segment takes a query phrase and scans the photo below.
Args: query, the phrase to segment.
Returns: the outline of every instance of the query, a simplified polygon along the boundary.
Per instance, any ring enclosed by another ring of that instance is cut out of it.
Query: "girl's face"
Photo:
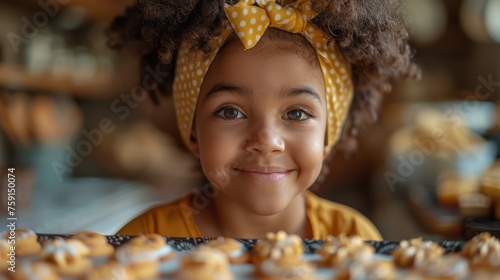
[[[320,66],[298,55],[296,51],[273,48],[275,42],[267,40],[258,44],[266,44],[249,50],[244,50],[242,44],[237,40],[230,43],[218,53],[203,81],[197,105],[193,131],[193,149],[199,158],[204,172],[213,186],[219,190],[218,194],[226,197],[244,209],[258,215],[270,215],[280,212],[297,196],[313,184],[320,172],[325,153],[326,107],[324,82]]]

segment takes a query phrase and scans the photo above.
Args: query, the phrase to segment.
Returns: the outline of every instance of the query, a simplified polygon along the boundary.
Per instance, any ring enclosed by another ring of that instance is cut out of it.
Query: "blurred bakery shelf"
[[[0,32],[7,35],[0,42],[0,89],[67,95],[78,98],[108,100],[119,97],[123,92],[128,92],[139,83],[138,72],[138,58],[127,51],[111,50],[108,46],[105,31],[111,20],[116,16],[123,13],[125,9],[132,1],[44,1],[27,0],[17,1],[8,0],[0,2]]]
[[[31,91],[52,92],[60,94],[66,94],[78,97],[82,97],[92,99],[100,99],[112,96],[108,96],[115,91],[116,83],[115,81],[99,78],[95,79],[91,82],[82,84],[69,77],[61,76],[63,77],[57,76],[45,71],[41,72],[34,72],[21,65],[5,64],[4,65],[0,64],[0,87],[18,89],[22,89],[26,91]],[[96,74],[96,77],[101,77],[104,75]]]
[[[88,19],[94,21],[107,21],[111,19],[116,15],[122,12],[129,5],[133,3],[133,0],[104,0],[106,1],[98,0],[72,0],[70,1],[57,1],[57,4],[65,8],[70,7],[78,7],[84,10]],[[3,1],[14,3],[17,5],[21,5],[28,9],[40,9],[40,1],[36,0],[5,0]]]

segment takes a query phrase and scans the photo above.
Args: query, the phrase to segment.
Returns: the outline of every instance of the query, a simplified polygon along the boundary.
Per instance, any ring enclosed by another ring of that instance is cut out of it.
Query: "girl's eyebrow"
[[[211,90],[209,90],[207,94],[204,98],[202,102],[203,102],[212,96],[216,95],[217,93],[224,92],[230,92],[235,93],[239,95],[252,95],[251,91],[247,89],[233,85],[227,84],[219,84],[214,86]],[[283,97],[290,97],[297,96],[303,94],[308,95],[322,104],[322,100],[319,93],[312,88],[307,86],[301,87],[295,87],[290,89],[286,88],[282,91],[283,93]]]
[[[212,96],[217,95],[217,93],[224,92],[231,92],[236,93],[240,95],[248,95],[252,94],[249,91],[237,86],[229,84],[218,84],[208,91],[208,92],[204,98],[202,102],[203,102]]]
[[[312,88],[307,86],[303,86],[303,87],[294,88],[284,91],[284,95],[288,97],[291,96],[296,96],[302,94],[306,94],[315,99],[319,102],[322,103],[322,100],[319,93]]]

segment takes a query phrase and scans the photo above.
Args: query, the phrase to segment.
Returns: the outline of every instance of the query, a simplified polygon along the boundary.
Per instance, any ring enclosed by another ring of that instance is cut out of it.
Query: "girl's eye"
[[[215,112],[215,115],[224,119],[237,119],[242,118],[245,116],[239,110],[233,107],[225,107],[220,109]]]
[[[303,121],[307,120],[312,117],[311,116],[310,114],[306,112],[302,109],[297,109],[290,111],[285,114],[285,119],[297,121]]]

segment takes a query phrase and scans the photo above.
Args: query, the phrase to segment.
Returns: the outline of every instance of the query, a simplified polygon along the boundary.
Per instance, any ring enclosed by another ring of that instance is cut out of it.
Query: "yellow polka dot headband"
[[[174,102],[176,109],[177,119],[182,138],[188,148],[196,105],[201,85],[211,63],[217,54],[220,48],[228,37],[233,31],[237,34],[245,48],[250,49],[256,45],[269,26],[292,33],[302,34],[316,51],[320,64],[326,88],[327,120],[327,141],[326,145],[328,152],[338,140],[349,109],[352,97],[353,89],[350,67],[338,47],[334,44],[328,44],[332,37],[310,22],[317,14],[312,10],[310,0],[299,0],[284,6],[277,4],[275,0],[241,0],[233,6],[227,4],[224,8],[229,23],[220,35],[214,39],[215,46],[207,56],[200,51],[194,56],[189,45],[183,44],[178,52],[176,71],[173,88]]]

